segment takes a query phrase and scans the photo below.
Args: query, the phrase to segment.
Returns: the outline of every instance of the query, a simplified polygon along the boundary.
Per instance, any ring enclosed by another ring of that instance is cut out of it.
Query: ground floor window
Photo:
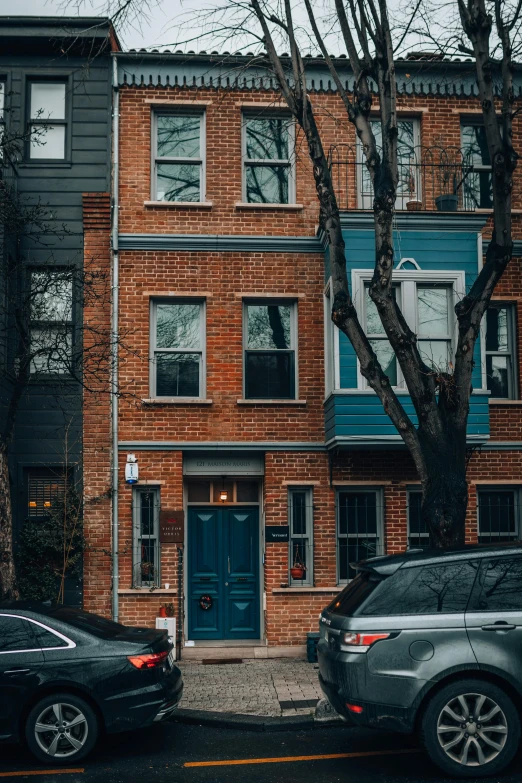
[[[480,543],[500,543],[518,540],[521,534],[521,489],[492,487],[478,491],[478,535]]]
[[[407,511],[408,533],[408,548],[425,548],[429,547],[429,530],[427,524],[421,519],[421,509],[422,495],[420,489],[413,489],[408,491],[407,496]]]
[[[313,493],[312,488],[290,488],[288,497],[289,517],[289,541],[290,585],[313,585]],[[301,567],[302,577],[297,573]]]
[[[159,488],[138,487],[134,489],[133,502],[133,587],[156,587],[160,585],[160,559],[159,526],[160,496]]]
[[[337,570],[339,583],[344,583],[355,577],[355,571],[350,564],[384,553],[383,540],[383,498],[381,489],[366,490],[352,489],[338,491],[336,500],[337,512]]]
[[[26,487],[27,497],[27,518],[33,521],[40,519],[46,518],[50,512],[53,503],[64,495],[68,482],[70,482],[70,472],[62,467],[57,467],[53,468],[35,468],[28,469],[26,473],[27,481]]]

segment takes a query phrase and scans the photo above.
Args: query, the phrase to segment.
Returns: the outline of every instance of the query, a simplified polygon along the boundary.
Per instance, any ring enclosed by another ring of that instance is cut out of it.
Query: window
[[[448,365],[452,358],[453,308],[454,293],[452,286],[441,283],[410,279],[404,279],[393,288],[395,298],[410,328],[416,333],[418,340],[417,344],[423,361],[430,367],[447,371]],[[370,339],[370,343],[383,369],[393,386],[404,387],[404,382],[396,356],[389,342],[376,307],[370,296],[369,284],[365,284],[363,309],[365,330]],[[397,279],[402,276],[397,272]]]
[[[398,119],[398,179],[396,203],[396,209],[405,209],[407,200],[422,200],[419,159],[420,139],[420,123],[418,119],[405,119]],[[361,145],[359,141],[357,147],[359,180],[358,184],[359,200],[359,208],[366,209],[373,209],[373,188]],[[371,123],[379,153],[382,148],[382,132],[380,120],[374,119]]]
[[[134,488],[133,518],[133,588],[160,586],[160,581],[159,513],[160,509],[160,500],[159,489],[143,488]]]
[[[3,160],[4,150],[2,144],[4,134],[5,126],[5,118],[4,114],[5,106],[5,83],[0,80],[0,164]]]
[[[487,386],[493,398],[504,398],[515,399],[517,395],[517,386],[515,376],[515,315],[513,306],[508,304],[500,304],[492,303],[486,312],[486,364]]]
[[[71,270],[33,269],[30,274],[30,332],[31,374],[64,374],[69,371],[72,359],[73,329],[72,314],[73,284]]]
[[[290,576],[290,584],[297,585],[313,585],[313,493],[311,488],[291,488],[288,495],[289,513],[289,556],[290,568],[301,563],[305,569],[304,574],[301,579]]]
[[[18,617],[7,615],[0,615],[0,654],[22,651],[34,650],[37,646],[35,638],[33,636],[30,625],[25,619]]]
[[[473,122],[469,121],[461,123],[461,136],[462,150],[464,158],[465,170],[472,166],[472,170],[465,178],[463,184],[465,204],[471,209],[480,208],[493,208],[491,164],[485,130],[481,121]]]
[[[508,557],[506,558],[496,558],[482,563],[478,585],[474,593],[470,607],[470,611],[481,611],[502,613],[512,611],[522,612],[522,557]]]
[[[33,81],[28,83],[29,99],[29,128],[30,132],[29,149],[29,158],[35,160],[61,160],[65,158],[66,131],[67,127],[66,116],[66,84],[62,82],[49,82]]]
[[[205,197],[204,142],[204,114],[158,113],[154,115],[154,177],[152,198],[157,201],[178,202],[203,202]]]
[[[268,116],[262,117],[245,115],[243,121],[244,201],[251,203],[286,204],[295,202],[292,162],[294,129],[292,119],[287,116]]]
[[[163,302],[152,302],[152,325],[151,332],[152,340],[151,363],[151,394],[152,398],[167,397],[200,398],[204,396],[204,347],[205,343],[204,318],[204,302],[175,301]]]
[[[425,548],[429,547],[429,532],[427,524],[422,520],[421,513],[421,509],[422,495],[420,491],[408,491],[407,496],[408,538],[408,548]]]
[[[478,570],[477,562],[464,561],[444,564],[425,565],[420,567],[402,568],[391,577],[381,584],[362,609],[361,614],[370,616],[457,613],[465,611]]]
[[[259,504],[259,482],[254,479],[238,480],[234,481],[221,477],[217,477],[210,479],[192,479],[186,482],[187,494],[187,499],[188,503],[208,504],[212,502],[224,505],[233,503],[252,504]],[[227,498],[225,501],[221,500],[221,494],[223,490],[227,493]]]
[[[296,329],[296,306],[292,303],[245,303],[245,399],[294,399],[296,395],[295,337]]]
[[[338,492],[337,499],[337,544],[338,578],[339,583],[346,582],[355,577],[356,573],[351,564],[383,553],[383,513],[382,492],[375,490],[367,491],[352,490]]]
[[[27,470],[27,517],[31,520],[35,520],[45,518],[49,513],[53,503],[55,501],[64,495],[67,483],[69,478],[66,472],[60,468],[41,468]]]
[[[520,490],[508,489],[492,489],[478,491],[478,534],[480,543],[500,543],[518,540],[520,536]]]
[[[60,634],[60,635],[41,625],[35,623],[31,623],[32,630],[36,637],[37,638],[38,646],[44,649],[69,648],[76,645],[68,639]]]

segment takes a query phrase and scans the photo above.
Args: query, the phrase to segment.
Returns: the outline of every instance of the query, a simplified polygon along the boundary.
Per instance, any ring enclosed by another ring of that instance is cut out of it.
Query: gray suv
[[[420,734],[431,759],[448,774],[460,777],[474,777],[498,774],[514,758],[520,743],[522,704],[522,545],[510,546],[470,546],[457,551],[415,550],[396,555],[373,558],[353,566],[358,574],[321,615],[318,651],[321,687],[337,712],[357,725]]]

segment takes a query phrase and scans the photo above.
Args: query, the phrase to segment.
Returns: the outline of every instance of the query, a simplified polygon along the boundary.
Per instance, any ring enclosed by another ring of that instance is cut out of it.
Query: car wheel
[[[95,745],[99,730],[97,717],[91,707],[83,699],[71,694],[59,693],[45,697],[33,707],[27,718],[25,726],[25,737],[30,751],[41,761],[55,765],[68,764],[78,761],[86,756]]]
[[[511,698],[497,686],[478,680],[470,679],[449,684],[432,698],[423,715],[421,731],[425,747],[432,761],[447,773],[456,777],[481,777],[500,773],[511,761],[516,753],[520,742],[520,716]]]

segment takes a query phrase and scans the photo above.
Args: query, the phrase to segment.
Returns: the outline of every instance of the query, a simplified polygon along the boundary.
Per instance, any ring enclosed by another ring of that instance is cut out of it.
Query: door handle
[[[494,624],[487,625],[481,626],[482,630],[486,631],[503,632],[513,630],[515,630],[517,626],[515,625],[506,623],[506,622],[501,621]]]
[[[3,673],[6,675],[18,675],[27,674],[31,672],[31,669],[28,669],[20,668],[18,669],[8,670]]]

